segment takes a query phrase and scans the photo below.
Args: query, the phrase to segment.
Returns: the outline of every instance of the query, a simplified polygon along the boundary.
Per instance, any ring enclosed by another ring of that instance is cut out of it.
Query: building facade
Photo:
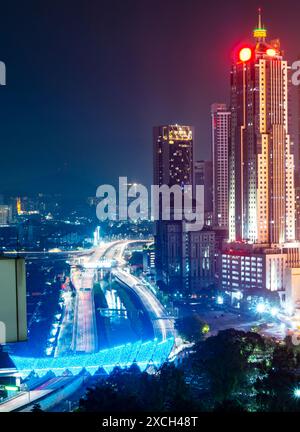
[[[185,185],[192,185],[193,181],[193,152],[194,132],[193,127],[180,125],[165,125],[165,126],[154,127],[153,141],[154,167],[154,184],[160,186],[165,184],[170,187],[174,185],[179,185],[183,187]]]
[[[202,230],[189,233],[188,246],[188,262],[187,260],[188,269],[189,285],[190,291],[194,292],[200,289],[208,288],[214,285],[215,281],[215,231],[205,228]]]
[[[228,229],[228,156],[230,132],[230,123],[231,113],[226,104],[222,103],[214,103],[211,107],[212,135],[212,149],[213,171],[213,225],[217,228]]]
[[[201,160],[195,162],[194,167],[194,186],[200,185],[204,187],[204,226],[211,227],[213,223],[213,165],[212,161],[207,161]]]

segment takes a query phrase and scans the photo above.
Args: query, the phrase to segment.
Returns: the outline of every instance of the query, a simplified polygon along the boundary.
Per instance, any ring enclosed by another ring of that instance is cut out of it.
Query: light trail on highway
[[[90,289],[90,296],[92,297],[93,276],[95,273],[98,265],[102,259],[114,260],[118,263],[118,268],[111,271],[113,275],[135,292],[142,302],[151,320],[155,337],[164,341],[170,337],[174,337],[175,332],[174,327],[174,321],[166,315],[165,309],[154,294],[141,280],[125,271],[123,269],[126,263],[123,257],[126,248],[131,244],[140,242],[144,243],[147,241],[135,240],[118,240],[112,242],[101,244],[85,259],[88,269],[81,271],[81,280],[84,280],[86,274],[89,274],[89,282],[83,282],[88,285],[82,287],[78,282],[74,274],[72,281],[77,291],[78,305],[75,310],[76,314],[74,322],[74,333],[73,350],[90,352],[92,348],[95,350],[95,346],[91,347],[90,342],[90,337],[84,336],[86,332],[97,332],[96,328],[92,330],[95,311],[91,299],[87,297],[86,291],[82,291],[82,289]],[[83,318],[86,313],[89,317],[87,328],[86,322]],[[83,342],[81,338],[88,339]]]
[[[112,242],[102,243],[86,256],[80,256],[80,262],[83,269],[73,268],[71,271],[71,280],[76,292],[75,310],[73,328],[73,335],[71,349],[76,352],[84,352],[89,353],[96,352],[98,348],[98,339],[94,299],[93,288],[97,270],[103,258],[109,259],[110,256],[113,256],[119,264],[125,264],[123,257],[125,249],[131,241],[122,241],[118,240]],[[73,265],[76,266],[76,258]]]
[[[112,270],[112,274],[123,283],[135,292],[141,300],[145,307],[151,319],[155,335],[155,337],[165,340],[170,337],[174,337],[174,323],[171,318],[167,317],[165,309],[161,304],[157,298],[140,280],[136,277],[121,269]]]

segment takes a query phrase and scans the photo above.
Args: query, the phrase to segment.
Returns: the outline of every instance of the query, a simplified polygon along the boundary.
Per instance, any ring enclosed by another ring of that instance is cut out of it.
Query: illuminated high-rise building
[[[224,229],[228,229],[228,155],[230,131],[230,121],[231,113],[226,104],[222,103],[214,103],[211,107],[212,131],[212,149],[213,171],[213,222],[215,227]]]
[[[181,186],[188,185],[192,185],[193,181],[193,143],[194,135],[193,128],[190,126],[176,125],[168,125],[156,127],[154,129],[154,184],[160,186],[164,184],[170,186],[170,187],[177,184]]]
[[[267,41],[267,30],[262,24],[260,10],[258,24],[253,34],[256,43],[240,46],[235,54],[231,72],[231,131],[229,151],[229,242],[224,245],[219,264],[219,277],[223,289],[240,293],[261,290],[261,296],[264,290],[277,292],[282,305],[290,307],[300,302],[300,292],[297,288],[300,260],[300,243],[295,242],[295,213],[294,158],[289,130],[289,67],[281,49],[279,40]]]
[[[255,44],[241,47],[235,56],[231,72],[231,138],[229,156],[229,170],[230,174],[229,185],[229,236],[231,241],[243,241],[264,244],[282,244],[293,241],[295,237],[295,200],[294,177],[294,163],[289,132],[288,92],[289,82],[289,66],[283,55],[279,40],[267,42],[267,30],[262,26],[260,12],[258,26],[254,31]]]
[[[212,226],[213,210],[213,166],[212,161],[207,161],[202,160],[198,161],[195,161],[194,168],[194,186],[200,185],[204,187],[204,225],[208,227]]]
[[[155,224],[155,265],[157,272],[157,279],[164,282],[171,290],[190,292],[206,287],[211,286],[214,281],[215,271],[215,240],[214,233],[210,228],[197,231],[188,231],[185,219],[179,220],[173,220],[172,213],[176,211],[175,203],[170,200],[171,220],[158,220]],[[199,179],[199,184],[203,185],[204,179],[197,178],[200,173],[206,177],[206,182],[210,183],[209,179],[211,168],[209,163],[201,165],[202,171],[197,163],[197,173],[194,177],[194,164],[193,160],[194,146],[194,131],[191,126],[173,125],[167,125],[154,128],[154,184],[161,186],[166,185],[170,187],[175,185],[184,186],[195,186]],[[206,191],[209,195],[209,187]]]
[[[170,187],[177,185],[183,187],[186,185],[193,185],[193,142],[194,136],[192,127],[175,124],[155,127],[153,137],[154,174],[153,179],[154,184],[159,186],[166,185]],[[167,285],[172,285],[173,289],[181,290],[184,286],[188,287],[188,265],[187,261],[188,241],[188,234],[185,230],[185,224],[183,220],[158,220],[155,224],[155,254],[156,266],[158,277]],[[171,218],[175,210],[171,200],[170,207]]]

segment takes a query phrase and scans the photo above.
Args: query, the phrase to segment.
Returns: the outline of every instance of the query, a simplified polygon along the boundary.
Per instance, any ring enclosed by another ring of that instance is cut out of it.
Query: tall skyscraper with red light
[[[229,238],[233,241],[240,241],[264,244],[282,244],[293,241],[295,237],[295,200],[294,177],[294,163],[289,132],[288,93],[289,81],[288,77],[289,67],[281,49],[279,40],[267,41],[267,31],[262,24],[260,12],[258,26],[253,33],[256,42],[239,48],[235,54],[231,72],[231,138],[229,154]]]
[[[238,47],[234,55],[231,71],[231,127],[229,151],[229,242],[224,244],[219,264],[219,275],[222,288],[229,291],[239,293],[259,292],[262,297],[268,291],[276,291],[281,305],[290,308],[300,303],[299,277],[300,271],[300,243],[295,241],[295,204],[294,159],[289,129],[289,67],[281,49],[279,39],[267,41],[267,29],[262,25],[261,14],[259,10],[258,27],[253,31],[254,42]]]

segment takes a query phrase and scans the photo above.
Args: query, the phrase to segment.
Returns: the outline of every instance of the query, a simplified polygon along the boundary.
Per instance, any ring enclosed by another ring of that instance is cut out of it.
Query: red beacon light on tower
[[[252,57],[252,52],[251,48],[247,47],[243,47],[239,52],[239,58],[241,62],[245,62],[249,61]]]

